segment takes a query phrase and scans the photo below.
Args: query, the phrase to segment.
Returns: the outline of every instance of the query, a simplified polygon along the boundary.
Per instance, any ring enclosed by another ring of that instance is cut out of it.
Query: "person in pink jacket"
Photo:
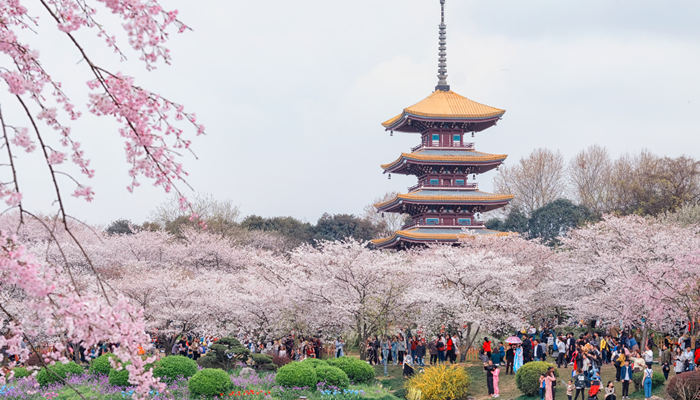
[[[493,379],[493,385],[494,393],[492,397],[494,398],[498,398],[499,396],[499,377],[500,371],[499,364],[495,364],[495,368],[493,372],[492,371]]]

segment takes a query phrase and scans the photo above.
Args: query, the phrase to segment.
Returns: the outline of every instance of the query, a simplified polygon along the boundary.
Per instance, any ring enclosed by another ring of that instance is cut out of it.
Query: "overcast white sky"
[[[438,0],[329,0],[203,1],[167,0],[166,5],[180,10],[180,15],[195,31],[172,37],[173,65],[150,73],[138,71],[136,62],[119,65],[109,51],[96,51],[102,61],[138,78],[141,84],[161,92],[196,112],[209,133],[193,143],[199,160],[189,159],[190,182],[197,191],[237,204],[244,215],[293,216],[313,223],[323,212],[360,214],[364,206],[388,191],[401,191],[414,184],[416,178],[396,176],[389,181],[378,166],[417,144],[417,135],[385,133],[380,123],[430,94],[436,84]],[[662,155],[700,157],[700,1],[535,0],[483,1],[447,0],[449,82],[455,91],[480,102],[508,110],[498,126],[476,135],[477,150],[509,154],[511,164],[538,147],[558,148],[567,158],[591,144],[604,144],[614,156],[646,148]],[[139,223],[167,196],[146,184],[132,195],[124,189],[128,182],[122,147],[113,123],[86,117],[73,128],[83,139],[98,175],[91,183],[98,195],[92,204],[70,201],[74,215],[102,224],[123,216]],[[77,56],[61,36],[44,38],[42,52],[60,79],[80,93],[85,77],[75,75]],[[25,191],[32,196],[32,206],[43,207],[37,199],[49,199],[41,176],[27,160]],[[482,189],[491,190],[491,173],[480,177]]]

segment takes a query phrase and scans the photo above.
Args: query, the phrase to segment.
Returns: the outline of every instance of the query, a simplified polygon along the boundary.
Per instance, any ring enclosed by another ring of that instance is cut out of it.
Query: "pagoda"
[[[467,141],[467,137],[493,126],[506,111],[473,101],[452,91],[447,83],[445,5],[445,0],[441,0],[441,22],[439,29],[438,83],[433,93],[423,100],[405,109],[398,115],[382,124],[387,131],[407,132],[420,134],[421,142],[408,153],[402,153],[395,161],[381,166],[385,174],[396,174],[415,175],[419,182],[404,194],[399,194],[387,201],[375,204],[378,213],[391,212],[409,214],[410,220],[401,229],[390,236],[372,241],[376,248],[403,248],[418,244],[442,243],[457,244],[460,238],[478,235],[501,233],[486,229],[483,222],[476,219],[479,213],[503,207],[512,199],[512,195],[486,193],[479,190],[477,183],[469,180],[470,175],[474,180],[477,175],[498,167],[506,158],[506,154],[490,154],[477,151],[473,143]]]

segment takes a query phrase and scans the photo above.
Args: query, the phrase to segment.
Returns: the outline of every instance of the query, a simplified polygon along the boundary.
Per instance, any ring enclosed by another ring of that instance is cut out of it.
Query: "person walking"
[[[523,349],[522,347],[518,345],[515,350],[513,369],[513,372],[516,373],[519,368],[522,367],[524,359],[523,353]]]
[[[451,336],[449,335],[447,336],[446,349],[446,354],[447,358],[451,364],[454,364],[456,360],[454,348],[454,343]]]
[[[547,372],[544,379],[545,385],[545,400],[554,400],[554,386],[556,383],[556,378],[554,374],[554,371],[551,367]]]
[[[424,362],[424,358],[426,353],[426,345],[425,338],[421,338],[417,346],[416,353],[416,358],[415,362],[421,367],[425,366]]]
[[[562,368],[562,364],[565,368],[567,365],[565,361],[566,349],[566,345],[561,337],[557,337],[553,348],[555,353],[556,357],[557,368]]]
[[[399,335],[397,346],[398,358],[398,362],[399,364],[403,364],[404,358],[406,354],[407,347],[406,345],[406,341],[402,335]]]
[[[493,386],[494,392],[493,397],[496,398],[500,397],[499,384],[500,366],[496,363],[494,371],[492,372],[493,378]]]
[[[433,338],[428,344],[428,351],[430,355],[430,359],[429,361],[430,365],[434,365],[437,364],[438,358],[437,342],[437,338]]]
[[[575,393],[574,400],[577,400],[580,394],[582,400],[586,400],[585,397],[585,389],[587,381],[586,377],[579,368],[573,378],[574,379]]]
[[[341,337],[338,337],[335,342],[335,354],[336,358],[339,358],[344,356],[344,342]]]
[[[444,363],[446,359],[446,349],[445,338],[442,336],[440,336],[436,344],[437,345],[438,355],[438,362],[440,363]]]
[[[644,370],[643,375],[643,383],[645,399],[648,400],[651,398],[652,388],[652,381],[653,371],[651,367],[651,364],[647,364],[647,368]]]
[[[490,358],[491,357],[492,349],[492,345],[491,341],[489,341],[487,337],[484,337],[484,340],[482,344],[482,349],[485,354]]]
[[[395,335],[393,338],[392,336],[391,347],[391,355],[393,364],[396,365],[398,364],[398,353],[397,349],[398,345],[398,339]]]
[[[391,347],[391,344],[388,337],[384,336],[381,342],[381,349],[382,359],[381,361],[383,365],[384,372],[384,376],[388,376],[388,360]]]
[[[661,351],[660,356],[660,363],[662,368],[662,372],[664,375],[665,380],[668,380],[670,370],[671,362],[671,353],[666,345],[664,344]]]
[[[510,374],[514,374],[513,369],[515,354],[514,345],[511,344],[506,352],[505,358],[506,360],[506,371],[505,373],[506,375]]]
[[[629,360],[625,360],[621,368],[620,377],[622,381],[622,400],[626,400],[629,399],[629,387],[633,374],[633,370],[630,364]]]
[[[486,373],[487,390],[489,395],[492,397],[494,396],[493,373],[495,369],[495,368],[492,361],[488,360],[489,361],[484,364],[484,369]]]

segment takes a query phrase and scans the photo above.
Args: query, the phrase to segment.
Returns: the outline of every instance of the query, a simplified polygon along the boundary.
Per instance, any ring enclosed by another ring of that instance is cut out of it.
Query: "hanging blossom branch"
[[[13,233],[0,230],[0,290],[19,290],[26,299],[26,308],[20,313],[10,311],[0,303],[0,329],[7,337],[0,335],[0,350],[24,362],[39,346],[31,341],[40,334],[82,344],[86,349],[102,341],[120,344],[116,351],[120,359],[129,363],[130,381],[137,386],[136,395],[143,399],[151,388],[162,390],[163,386],[143,367],[154,360],[140,358],[139,350],[150,345],[140,309],[135,308],[103,282],[81,242],[73,232],[63,194],[65,184],[73,185],[72,195],[90,201],[95,197],[93,189],[62,168],[69,159],[85,179],[93,178],[95,173],[80,143],[63,120],[77,121],[82,114],[63,90],[61,83],[45,70],[37,52],[31,45],[20,41],[17,35],[24,30],[37,34],[40,18],[29,13],[22,0],[0,0],[0,52],[12,61],[7,65],[0,65],[0,78],[17,101],[18,109],[27,116],[29,128],[8,123],[1,111],[0,174],[11,176],[8,180],[0,179],[0,200],[17,211],[20,228],[27,217],[40,221],[62,255],[61,245],[56,236],[57,226],[51,227],[24,206],[20,183],[22,173],[16,161],[21,152],[31,153],[39,149],[52,185],[60,228],[77,248],[95,279],[96,285],[86,290],[79,287],[68,260],[63,256],[62,266],[36,260]],[[158,63],[170,64],[172,58],[166,45],[171,31],[182,32],[190,28],[177,19],[177,11],[167,11],[155,0],[39,0],[39,4],[74,47],[92,75],[87,81],[89,99],[86,109],[97,116],[110,116],[123,126],[118,130],[125,143],[126,160],[130,167],[131,184],[126,188],[131,191],[140,185],[140,178],[145,178],[165,191],[177,193],[182,209],[193,210],[178,185],[188,186],[181,159],[183,150],[190,151],[191,141],[186,134],[183,123],[198,135],[204,134],[204,127],[197,122],[195,114],[185,111],[183,106],[135,84],[134,78],[112,71],[94,62],[74,34],[77,30],[91,30],[124,61],[126,55],[117,44],[117,36],[110,33],[98,20],[97,6],[119,19],[130,48],[138,53],[148,71],[154,70]],[[62,360],[63,341],[56,340],[51,344],[56,350],[39,356],[44,364]],[[58,134],[55,139],[47,135],[41,123]],[[5,380],[0,370],[0,384]]]

